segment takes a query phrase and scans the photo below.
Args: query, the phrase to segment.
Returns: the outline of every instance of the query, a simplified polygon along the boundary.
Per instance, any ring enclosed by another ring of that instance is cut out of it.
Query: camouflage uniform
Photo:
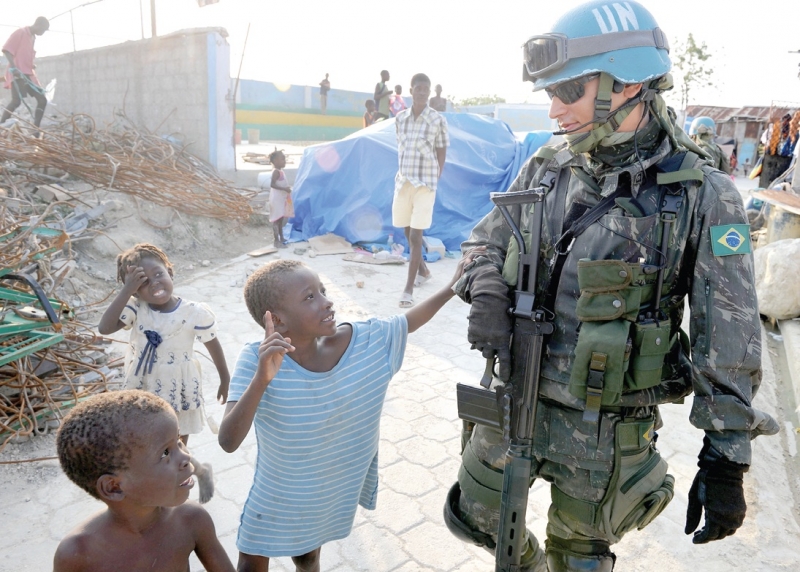
[[[563,144],[551,159],[530,158],[508,190],[513,192],[537,186],[547,170],[560,172],[545,199],[537,300],[542,300],[556,240],[566,228],[564,220],[575,221],[577,206],[592,207],[622,184],[631,187],[630,199],[617,200],[616,206],[577,237],[565,261],[554,303],[554,332],[546,342],[535,431],[533,478],[543,478],[554,485],[554,492],[577,500],[577,510],[562,511],[555,500],[548,514],[548,540],[617,542],[631,526],[602,526],[581,517],[581,502],[600,503],[622,485],[615,473],[615,441],[618,449],[624,420],[627,434],[639,448],[648,445],[659,422],[657,405],[677,401],[694,391],[691,424],[706,431],[714,447],[732,461],[748,465],[751,460],[750,438],[761,432],[772,433],[778,430],[774,420],[750,405],[760,382],[760,330],[751,254],[715,257],[711,243],[710,227],[748,223],[739,193],[728,176],[698,160],[694,167],[702,170],[703,182],[685,185],[685,200],[671,229],[661,305],[671,324],[671,350],[667,356],[660,386],[623,394],[619,405],[601,408],[599,422],[583,420],[584,401],[567,391],[580,323],[575,313],[579,293],[577,265],[579,259],[641,261],[658,266],[661,226],[659,219],[660,186],[655,183],[656,172],[678,152],[654,121],[647,126],[653,140],[645,160],[637,163],[619,156],[620,149],[601,149],[576,156]],[[464,523],[496,537],[506,444],[500,433],[478,424],[467,442],[459,475],[461,494],[458,504]],[[477,224],[463,249],[486,245],[488,253],[475,264],[491,264],[502,272],[513,236],[497,207]],[[547,570],[535,539],[530,539],[523,570]],[[688,343],[681,344],[678,335],[687,295],[691,311],[691,330]],[[529,207],[509,208],[520,229],[528,228]],[[454,288],[461,299],[470,300],[467,289],[472,266]],[[661,477],[663,491],[672,498],[672,476]],[[604,153],[616,159],[612,168],[594,158]]]
[[[713,140],[713,134],[698,134],[694,136],[694,140],[701,149],[710,155],[712,159],[711,164],[716,168],[729,175],[730,175],[732,171],[729,158],[724,152]]]

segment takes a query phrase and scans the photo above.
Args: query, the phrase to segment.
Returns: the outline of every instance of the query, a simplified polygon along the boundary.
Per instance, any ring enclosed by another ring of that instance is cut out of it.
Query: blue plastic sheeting
[[[403,231],[392,226],[391,211],[398,161],[394,118],[361,130],[339,141],[311,146],[305,150],[298,170],[292,195],[296,215],[290,222],[293,228],[292,239],[305,239],[328,233],[340,235],[350,242],[385,242],[389,234],[393,234],[395,242],[406,244]],[[531,132],[520,142],[504,122],[478,115],[463,113],[443,113],[448,123],[450,141],[443,173],[438,185],[432,225],[424,234],[439,238],[448,250],[458,250],[476,223],[493,208],[488,193],[507,190],[526,159],[551,137],[548,131]]]

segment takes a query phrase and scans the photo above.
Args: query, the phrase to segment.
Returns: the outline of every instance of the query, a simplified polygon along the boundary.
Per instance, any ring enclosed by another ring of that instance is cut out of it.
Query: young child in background
[[[283,170],[286,164],[286,158],[283,152],[275,149],[269,156],[273,168],[269,200],[270,212],[270,221],[273,225],[274,244],[275,248],[288,248],[283,233],[283,228],[289,218],[294,216],[293,204],[290,196],[292,189],[287,180]]]
[[[201,432],[204,422],[201,367],[193,348],[195,338],[204,343],[217,369],[220,381],[217,397],[224,404],[227,399],[230,377],[221,344],[217,338],[215,316],[206,304],[181,299],[173,294],[173,269],[166,254],[154,245],[141,243],[117,256],[117,279],[124,285],[101,318],[98,328],[99,334],[108,335],[123,328],[131,330],[130,343],[126,358],[124,389],[141,389],[164,398],[176,411],[182,442],[187,444],[189,434]],[[210,465],[193,462],[199,482],[200,502],[207,502],[213,495],[213,482]]]
[[[204,508],[192,503],[184,504],[194,483],[189,455],[179,438],[178,420],[171,406],[163,399],[142,391],[132,390],[99,394],[76,405],[65,418],[57,437],[57,448],[60,464],[68,478],[95,498],[106,504],[106,508],[74,529],[60,542],[54,557],[54,572],[101,572],[107,570],[185,572],[189,569],[189,555],[194,551],[207,572],[233,572],[233,565],[217,538],[213,521]]]
[[[370,99],[366,99],[365,104],[366,112],[364,113],[363,120],[363,126],[364,128],[368,127],[373,124],[376,120],[375,107],[374,100]]]
[[[251,426],[255,425],[258,454],[254,483],[245,504],[238,536],[239,572],[267,571],[270,557],[291,556],[299,571],[318,571],[322,544],[349,536],[358,504],[369,510],[376,508],[379,431],[380,416],[389,381],[401,367],[408,335],[427,323],[454,294],[451,288],[470,259],[481,251],[472,251],[463,257],[450,284],[403,315],[360,322],[336,324],[333,306],[317,273],[297,260],[273,260],[251,275],[244,288],[245,301],[252,318],[265,329],[264,339],[246,345],[241,351],[233,375],[230,398],[220,428],[219,443],[226,452],[233,452],[241,445]]]
[[[399,113],[407,108],[407,106],[402,96],[402,86],[398,84],[395,87],[395,92],[390,97],[390,112],[392,117],[395,117]]]

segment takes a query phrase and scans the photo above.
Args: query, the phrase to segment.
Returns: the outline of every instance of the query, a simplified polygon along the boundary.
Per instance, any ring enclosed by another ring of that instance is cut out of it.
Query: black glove
[[[484,358],[491,359],[497,356],[498,362],[498,376],[504,381],[508,380],[510,373],[511,357],[509,344],[513,327],[513,320],[508,311],[511,302],[509,296],[509,287],[496,267],[488,263],[476,267],[468,277],[467,296],[471,306],[469,315],[468,338],[472,348],[481,351]]]
[[[702,544],[732,535],[743,523],[746,512],[746,505],[743,489],[743,474],[749,469],[748,465],[738,464],[727,459],[712,446],[708,437],[704,437],[704,445],[700,453],[698,464],[699,470],[694,480],[689,493],[685,533],[689,534],[695,531],[699,524],[703,509],[705,509],[705,523],[702,529],[696,532],[692,540],[694,544]]]

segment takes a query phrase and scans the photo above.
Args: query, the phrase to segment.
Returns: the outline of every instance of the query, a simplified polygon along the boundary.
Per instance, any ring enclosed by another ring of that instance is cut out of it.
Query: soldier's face
[[[579,128],[578,127],[594,119],[595,100],[598,90],[600,79],[601,78],[597,77],[584,84],[584,96],[570,104],[566,104],[556,95],[552,97],[550,109],[549,113],[549,117],[557,120],[560,129],[572,133],[581,133],[589,131],[595,126],[591,123]],[[612,94],[612,108],[614,105],[613,101],[616,94]]]

